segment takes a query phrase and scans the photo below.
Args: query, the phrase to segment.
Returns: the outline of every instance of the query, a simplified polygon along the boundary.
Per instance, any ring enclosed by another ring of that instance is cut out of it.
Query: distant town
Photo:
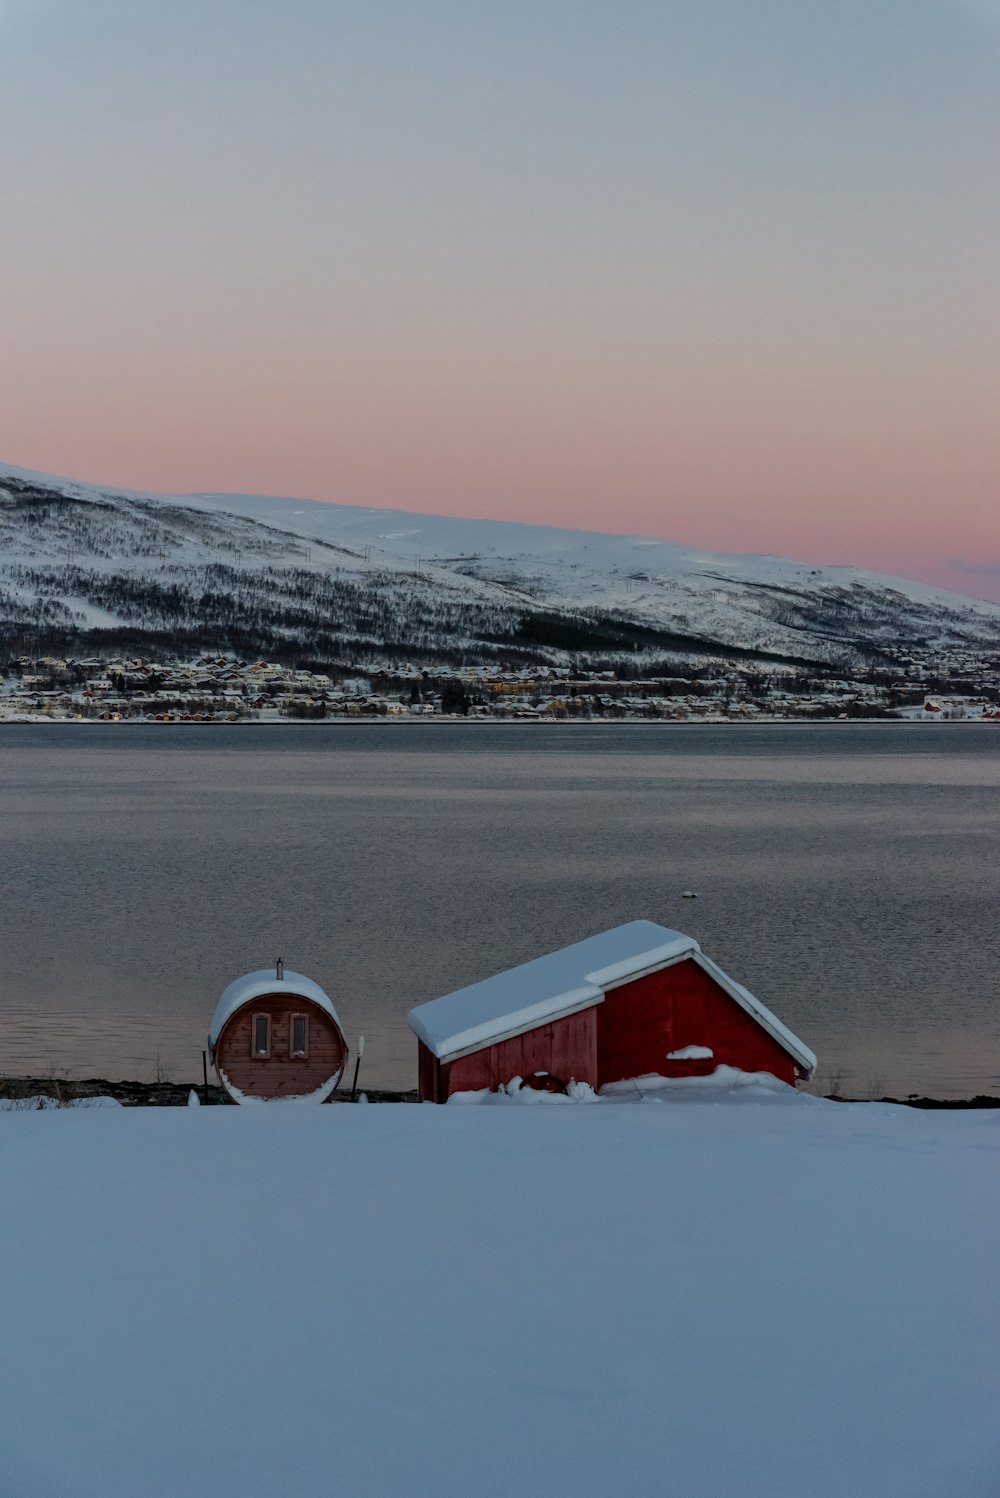
[[[1000,655],[953,654],[943,658],[904,654],[850,676],[717,663],[648,678],[633,678],[610,671],[561,670],[557,667],[505,670],[480,665],[460,668],[367,662],[350,668],[304,668],[225,655],[177,659],[20,657],[0,665],[0,722],[68,721],[200,723],[377,718],[467,718],[513,720],[654,720],[676,721],[900,719],[1000,721]]]

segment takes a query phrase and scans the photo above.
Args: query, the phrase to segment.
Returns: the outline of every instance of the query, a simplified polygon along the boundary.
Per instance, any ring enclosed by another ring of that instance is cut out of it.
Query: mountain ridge
[[[115,648],[114,636],[161,644],[173,634],[181,646],[289,651],[350,660],[381,651],[438,658],[527,659],[561,663],[580,655],[741,659],[833,667],[907,647],[934,651],[995,649],[1000,635],[1000,606],[903,579],[850,567],[817,567],[781,557],[720,553],[651,537],[576,530],[514,521],[476,520],[273,496],[201,493],[169,495],[93,485],[0,464],[0,631],[11,647],[28,635]]]

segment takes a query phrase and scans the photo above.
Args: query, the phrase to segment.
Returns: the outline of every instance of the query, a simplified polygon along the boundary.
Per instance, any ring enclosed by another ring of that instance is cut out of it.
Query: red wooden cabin
[[[287,1100],[325,1102],[334,1091],[347,1063],[347,1044],[334,1005],[321,987],[308,977],[289,971],[279,962],[274,970],[253,971],[236,980],[225,989],[216,1008],[209,1036],[209,1050],[223,1088],[232,1100],[241,1103]]]
[[[767,1072],[790,1084],[813,1075],[817,1057],[758,1000],[702,953],[694,938],[647,921],[636,920],[412,1009],[408,1020],[419,1041],[420,1099],[443,1103],[453,1092],[498,1088],[514,1077],[548,1072],[565,1084],[574,1079],[597,1088],[612,1082],[655,1074],[673,1077],[709,1074],[720,1064],[748,1072]]]

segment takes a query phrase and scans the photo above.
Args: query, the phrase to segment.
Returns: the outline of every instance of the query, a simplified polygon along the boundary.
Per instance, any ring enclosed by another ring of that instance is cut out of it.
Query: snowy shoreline
[[[5,1102],[24,1104],[43,1099],[64,1106],[97,1098],[109,1098],[127,1107],[185,1107],[193,1092],[201,1102],[205,1102],[203,1082],[141,1082],[123,1079],[93,1078],[69,1081],[31,1075],[0,1078],[0,1111]],[[822,1095],[819,1100],[854,1105],[874,1103],[919,1110],[959,1111],[1000,1109],[1000,1096],[980,1094],[965,1098],[942,1098],[914,1095],[903,1098],[886,1096],[877,1098]],[[364,1088],[366,1099],[370,1104],[417,1104],[417,1090]],[[208,1106],[230,1106],[222,1090],[214,1081],[208,1085]],[[345,1104],[351,1101],[349,1088],[340,1088],[328,1101],[334,1104]],[[798,1091],[796,1096],[813,1099],[817,1094]]]

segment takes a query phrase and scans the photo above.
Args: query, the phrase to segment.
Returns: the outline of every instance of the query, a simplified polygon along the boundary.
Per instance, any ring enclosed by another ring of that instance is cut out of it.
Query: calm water
[[[822,1084],[840,1074],[851,1092],[1000,1093],[1000,929],[1000,728],[967,726],[374,725],[237,728],[10,726],[0,734],[0,1072],[151,1078],[158,1068],[178,1081],[199,1077],[205,1030],[220,989],[236,974],[282,957],[329,989],[351,1038],[367,1035],[364,1077],[372,1087],[415,1084],[415,1054],[404,1016],[411,1005],[624,920],[644,916],[691,932],[819,1053]]]

